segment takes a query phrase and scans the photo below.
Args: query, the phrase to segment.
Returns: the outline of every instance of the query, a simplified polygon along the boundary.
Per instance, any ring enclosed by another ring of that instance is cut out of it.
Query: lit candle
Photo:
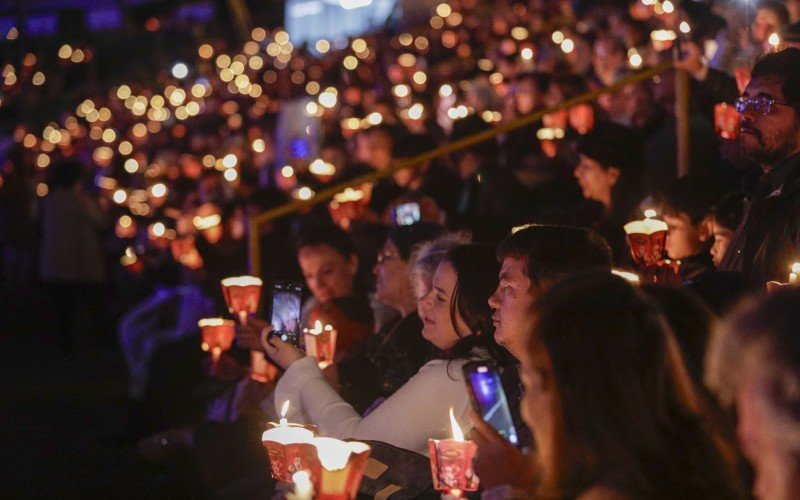
[[[197,323],[201,330],[201,336],[202,340],[201,347],[204,351],[212,353],[212,361],[216,364],[222,353],[231,348],[235,333],[233,321],[220,318],[204,318]]]
[[[288,410],[290,404],[290,400],[286,400],[283,405],[280,414],[280,418],[281,416],[279,423],[281,427],[286,427],[288,422],[286,418],[285,417]]]
[[[288,423],[284,415],[288,407],[288,400],[283,407],[280,423],[269,422],[267,428],[262,435],[262,443],[267,453],[270,464],[271,475],[274,479],[287,482],[291,481],[292,475],[298,472],[311,469],[316,461],[314,445],[312,444],[314,436],[313,427],[309,428],[296,424]]]
[[[457,498],[461,497],[464,491],[477,491],[479,480],[472,467],[472,461],[477,451],[477,447],[473,441],[465,441],[463,433],[454,416],[453,410],[451,407],[449,414],[452,430],[453,438],[440,440],[429,439],[429,451],[434,488],[438,491],[443,491]]]
[[[797,276],[799,272],[800,274],[800,262],[795,262],[791,267],[791,271],[789,277],[789,284],[797,284]]]
[[[772,52],[776,52],[779,50],[781,42],[780,37],[777,33],[773,33],[769,36],[768,41],[769,45],[770,44]]]
[[[313,497],[314,489],[307,471],[300,471],[292,474],[292,481],[294,484],[294,488],[292,493],[287,493],[286,497],[289,500],[311,500]]]
[[[242,324],[246,324],[248,314],[252,314],[256,312],[258,308],[261,290],[263,283],[262,279],[252,276],[240,276],[226,278],[221,281],[222,289],[224,297],[231,313],[238,316]]]
[[[313,329],[304,329],[304,334],[305,346],[307,355],[317,358],[318,365],[322,370],[334,362],[337,332],[331,325],[322,325],[321,321],[317,320]]]
[[[319,473],[314,475],[315,485],[315,490],[320,500],[336,500],[349,498],[353,500],[357,496],[359,487],[371,450],[370,446],[364,443],[351,441],[347,442],[332,438],[322,437],[317,437],[312,440],[316,450],[319,467],[314,469]]]
[[[676,33],[671,30],[654,30],[651,34],[651,42],[654,49],[658,52],[660,52],[671,48],[677,37]]]
[[[638,265],[647,266],[655,265],[662,259],[667,232],[667,224],[663,221],[650,217],[646,217],[645,219],[632,221],[623,226],[626,234],[626,239],[630,248],[633,259]],[[649,215],[651,211],[647,211],[646,215]]]

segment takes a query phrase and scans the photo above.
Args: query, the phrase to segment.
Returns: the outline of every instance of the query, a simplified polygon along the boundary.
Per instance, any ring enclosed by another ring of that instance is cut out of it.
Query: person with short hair
[[[705,378],[708,385],[724,405],[735,407],[738,417],[737,432],[742,451],[754,468],[755,480],[752,493],[755,498],[774,500],[788,500],[796,497],[800,487],[800,402],[800,344],[797,333],[800,328],[800,290],[784,288],[772,294],[744,305],[722,325],[716,335],[712,336],[707,357]]]
[[[800,253],[800,49],[790,48],[766,55],[753,68],[750,81],[736,105],[741,117],[740,145],[742,152],[760,166],[760,171],[751,172],[744,178],[746,199],[743,219],[721,264],[721,269],[741,272],[752,286],[762,289],[768,281],[786,282],[792,264]]]

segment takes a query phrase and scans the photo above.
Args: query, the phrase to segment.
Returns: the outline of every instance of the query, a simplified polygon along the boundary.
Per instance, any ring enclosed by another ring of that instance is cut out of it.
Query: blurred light
[[[324,161],[318,158],[311,162],[309,166],[309,172],[315,175],[320,175],[331,176],[335,174],[336,170],[334,166],[330,163]]]
[[[529,37],[529,32],[526,28],[518,26],[519,27],[514,27],[511,31],[511,36],[516,40],[520,41],[524,40]]]
[[[163,237],[166,231],[166,229],[165,225],[161,222],[155,222],[150,228],[151,233],[155,236],[158,237]]]
[[[227,168],[231,168],[235,167],[238,161],[236,156],[231,153],[226,155],[222,158],[222,162],[223,166]]]
[[[286,178],[291,178],[294,174],[294,169],[290,166],[286,166],[282,167],[281,171],[281,175]]]
[[[115,141],[116,139],[116,132],[112,129],[108,128],[110,129],[105,129],[102,134],[102,140],[107,143],[111,143]]]
[[[121,227],[126,228],[130,227],[134,223],[133,222],[132,218],[128,215],[123,215],[119,218],[118,222]]]
[[[327,53],[330,49],[330,42],[324,39],[321,39],[316,42],[315,47],[318,52],[322,54],[323,54]]]
[[[565,39],[561,45],[561,48],[564,53],[571,53],[574,49],[574,42],[570,39]]]
[[[63,44],[59,49],[58,53],[58,57],[62,59],[70,59],[70,58],[72,54],[73,50],[71,46],[67,44]]]
[[[262,153],[265,151],[266,147],[265,141],[262,139],[257,139],[253,141],[252,146],[253,151],[257,153]]]
[[[413,104],[408,110],[408,115],[410,119],[417,120],[421,118],[423,114],[424,110],[423,104],[418,103]]]
[[[337,101],[337,97],[335,89],[329,88],[319,95],[318,100],[321,105],[327,108],[331,108],[335,107]]]
[[[491,60],[484,58],[478,60],[477,65],[480,70],[485,71],[490,71],[494,68],[494,64]]]
[[[413,67],[416,63],[416,56],[410,53],[403,53],[398,58],[398,62],[401,66],[408,67]]]
[[[315,95],[319,93],[320,87],[319,83],[314,81],[310,82],[308,82],[306,86],[306,92],[310,95]]]
[[[410,93],[410,89],[408,85],[402,84],[398,84],[400,85],[396,85],[393,89],[393,92],[397,97],[402,98],[407,97]]]
[[[553,42],[557,44],[561,44],[565,39],[563,32],[559,31],[554,31],[551,38]]]
[[[16,40],[18,37],[19,33],[16,27],[12,27],[8,32],[6,36],[7,40]]]
[[[224,171],[223,176],[226,180],[230,182],[234,182],[238,177],[238,173],[237,173],[236,169],[231,168]]]
[[[182,79],[188,76],[188,68],[186,64],[181,62],[174,65],[173,66],[171,71],[173,76],[178,79]]]
[[[439,91],[439,95],[443,97],[448,97],[453,94],[453,89],[451,85],[447,84],[445,84],[440,87]]]
[[[780,45],[781,41],[779,36],[778,33],[773,33],[768,37],[768,42],[771,46],[775,47],[779,45]]]
[[[439,29],[443,28],[444,24],[444,19],[438,16],[435,16],[431,18],[430,23],[431,27],[435,29]]]
[[[427,80],[427,76],[424,72],[420,71],[418,71],[413,74],[412,78],[415,83],[419,85],[421,85],[425,84]]]
[[[206,59],[210,59],[213,55],[214,51],[212,46],[209,44],[202,44],[198,49],[198,54],[201,58]]]
[[[413,36],[409,33],[402,33],[398,38],[399,43],[404,46],[408,46],[412,44],[413,40]]]
[[[124,163],[124,170],[129,173],[131,174],[135,173],[139,170],[139,166],[138,161],[132,158],[128,158]]]
[[[42,153],[38,155],[36,165],[40,168],[46,168],[50,163],[50,157],[46,154]]]
[[[366,50],[367,49],[367,45],[366,41],[360,38],[356,38],[351,44],[351,48],[356,52],[362,52]]]
[[[113,201],[118,204],[124,204],[128,197],[126,191],[122,189],[119,189],[115,191],[114,192],[112,196]]]
[[[231,61],[231,57],[226,54],[220,54],[216,59],[216,63],[217,67],[221,69],[230,67]]]
[[[534,54],[532,49],[528,48],[523,48],[520,53],[521,58],[524,60],[530,60],[532,59]]]
[[[369,114],[368,114],[366,118],[367,122],[371,125],[378,125],[383,122],[383,118],[381,114],[377,112],[373,112]]]
[[[75,63],[79,63],[83,62],[85,57],[84,52],[80,49],[75,49],[72,53],[70,59],[71,61]]]
[[[275,33],[274,38],[275,42],[281,45],[287,44],[289,41],[289,37],[288,33],[282,30],[280,30]]]
[[[150,194],[154,197],[159,198],[164,197],[167,193],[167,186],[162,183],[158,183],[150,187]]]
[[[37,71],[32,78],[32,82],[34,86],[39,86],[45,83],[46,79],[44,73],[40,71]]]
[[[348,10],[365,7],[371,5],[372,0],[339,0],[339,4],[343,9]]]
[[[674,4],[669,0],[665,0],[662,4],[662,8],[665,14],[666,13],[670,13],[674,12],[675,8]]]
[[[315,115],[318,111],[318,107],[317,103],[313,102],[308,102],[305,109],[307,114],[311,116]]]
[[[39,183],[36,188],[36,192],[39,197],[43,197],[47,195],[49,191],[47,184],[43,183]]]
[[[436,14],[442,17],[446,17],[450,15],[452,13],[452,9],[449,5],[445,3],[440,3],[436,8]]]
[[[128,141],[123,141],[119,144],[118,149],[119,153],[123,155],[127,155],[131,153],[133,149],[133,148],[132,144]]]
[[[348,70],[352,70],[356,68],[358,64],[358,59],[351,55],[349,55],[344,58],[343,62],[343,66]]]
[[[679,26],[679,30],[683,33],[685,34],[689,34],[691,32],[691,28],[688,22],[684,21],[682,21]]]
[[[117,90],[117,94],[116,94],[119,99],[126,99],[131,96],[131,91],[130,86],[122,84]]]
[[[293,196],[298,199],[303,200],[308,200],[312,198],[315,194],[313,190],[306,186],[297,189],[293,192]]]

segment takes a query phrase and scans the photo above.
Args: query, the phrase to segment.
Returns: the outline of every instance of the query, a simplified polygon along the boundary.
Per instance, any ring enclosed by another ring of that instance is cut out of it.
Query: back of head
[[[743,213],[743,198],[741,194],[737,193],[731,193],[725,197],[712,207],[710,214],[715,223],[734,232],[741,221]]]
[[[800,110],[800,49],[792,47],[777,52],[768,54],[756,62],[751,72],[751,81],[760,78],[777,78],[782,82],[781,87],[784,96],[784,100],[795,108],[795,110]]]
[[[730,493],[728,469],[721,451],[701,423],[703,406],[683,363],[679,347],[657,307],[626,281],[609,273],[594,272],[571,276],[553,286],[538,302],[538,316],[530,346],[531,365],[543,371],[545,384],[551,384],[560,404],[553,412],[562,418],[555,425],[553,448],[556,463],[550,469],[563,471],[554,486],[568,496],[607,479],[616,487],[634,497],[651,498],[723,498]]]
[[[611,249],[605,240],[598,234],[588,229],[569,226],[530,224],[508,236],[499,244],[496,257],[501,261],[507,257],[527,260],[526,275],[535,284],[545,281],[552,281],[577,271],[595,269],[611,270],[612,264]]]
[[[401,259],[405,261],[409,260],[416,246],[423,243],[434,239],[442,235],[445,229],[442,225],[436,223],[426,222],[419,222],[409,225],[394,226],[389,232],[388,238],[398,249]]]
[[[600,163],[603,168],[615,167],[621,171],[621,178],[627,176],[638,177],[643,161],[644,144],[639,135],[627,127],[609,122],[600,122],[590,131],[579,138],[575,146],[576,152],[587,156]]]
[[[697,175],[689,175],[676,180],[667,190],[662,201],[663,210],[666,214],[677,217],[682,213],[686,214],[694,225],[699,224],[711,211],[714,205],[720,202],[725,195],[725,188],[714,177]]]
[[[77,161],[63,161],[55,165],[52,170],[49,185],[51,189],[62,187],[67,189],[80,181],[83,174],[82,166]]]
[[[722,403],[729,405],[733,403],[737,395],[748,382],[756,382],[763,397],[764,422],[792,456],[800,454],[800,337],[797,333],[800,329],[800,290],[787,288],[758,300],[743,305],[721,325],[718,334],[713,337],[709,349],[706,368],[706,382],[719,397]]]

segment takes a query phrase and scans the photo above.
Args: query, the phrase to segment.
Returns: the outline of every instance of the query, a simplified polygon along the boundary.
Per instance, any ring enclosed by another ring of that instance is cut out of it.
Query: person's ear
[[[619,168],[612,166],[607,169],[607,173],[611,186],[614,186],[618,182],[621,172]]]
[[[713,231],[711,222],[707,219],[703,219],[699,224],[699,238],[701,242],[706,242],[713,238]]]

